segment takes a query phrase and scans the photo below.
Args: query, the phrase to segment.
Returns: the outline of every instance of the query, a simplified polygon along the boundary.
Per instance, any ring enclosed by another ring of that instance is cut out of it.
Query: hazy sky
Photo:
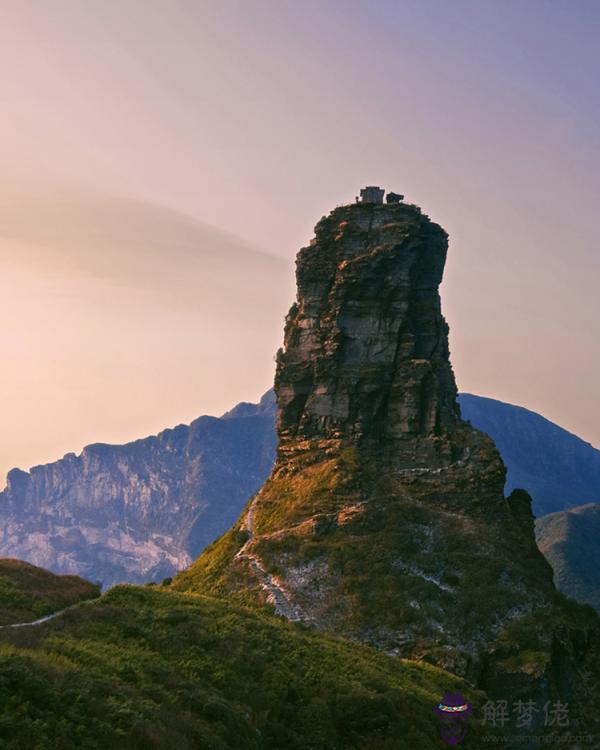
[[[285,313],[293,297],[293,258],[319,218],[337,204],[351,201],[361,186],[374,183],[403,193],[448,230],[451,244],[443,291],[444,310],[450,324],[452,357],[460,389],[528,406],[600,446],[599,242],[596,221],[600,193],[599,2],[422,0],[365,1],[227,0],[0,0],[0,311],[1,315],[0,472],[52,460],[89,442],[130,440],[209,412],[219,414],[241,399],[255,399],[270,386]]]

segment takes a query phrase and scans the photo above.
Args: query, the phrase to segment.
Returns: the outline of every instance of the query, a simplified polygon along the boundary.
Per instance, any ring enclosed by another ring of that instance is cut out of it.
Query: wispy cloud
[[[278,289],[289,272],[290,263],[251,246],[241,239],[170,208],[77,187],[34,185],[0,185],[0,259],[4,266],[30,267],[36,271],[68,275],[81,274],[103,281],[173,297],[183,304],[195,304],[209,296],[212,300],[222,294],[247,296],[257,293],[263,297],[267,288]]]
[[[280,342],[283,317],[293,295],[293,264],[255,249],[242,240],[168,208],[74,187],[52,187],[23,183],[0,186],[0,307],[3,386],[0,395],[3,428],[0,432],[0,473],[17,464],[27,467],[98,440],[120,441],[146,434],[178,421],[189,421],[203,412],[222,412],[237,399],[254,397],[272,383],[273,355]]]

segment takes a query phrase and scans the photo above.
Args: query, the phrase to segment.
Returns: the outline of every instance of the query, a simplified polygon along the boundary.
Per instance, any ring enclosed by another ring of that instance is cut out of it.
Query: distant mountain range
[[[538,414],[522,407],[511,405],[496,400],[462,393],[459,397],[463,418],[493,438],[508,469],[506,493],[515,488],[524,488],[532,495],[534,515],[540,516],[590,502],[600,502],[600,451],[578,437]]]
[[[276,449],[274,394],[269,390],[258,404],[242,403],[219,418],[204,415],[187,426],[182,425],[124,445],[95,444],[86,447],[79,456],[70,453],[58,461],[25,472],[14,468],[8,475],[6,489],[0,493],[0,555],[19,558],[60,573],[74,573],[109,586],[119,582],[157,581],[187,566],[204,548],[232,525],[250,496],[260,488],[271,470]],[[464,393],[459,398],[464,419],[493,437],[508,467],[507,491],[523,486],[533,495],[535,515],[562,510],[584,502],[600,502],[600,451],[537,414],[520,407]]]
[[[273,395],[271,391],[256,405],[240,405],[220,418],[202,416],[188,426],[182,425],[124,445],[94,444],[86,447],[78,457],[72,453],[53,463],[32,468],[28,473],[15,468],[8,473],[6,489],[0,495],[0,556],[15,557],[59,573],[74,573],[109,586],[118,582],[141,582],[161,579],[188,565],[207,544],[227,530],[251,495],[260,487],[271,468],[275,450]]]
[[[536,520],[536,536],[539,547],[553,567],[555,584],[559,590],[581,602],[590,604],[600,612],[600,504],[592,503],[544,516]]]

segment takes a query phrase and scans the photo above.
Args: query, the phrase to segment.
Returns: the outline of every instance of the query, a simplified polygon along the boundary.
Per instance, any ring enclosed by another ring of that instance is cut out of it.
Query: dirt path
[[[257,498],[254,498],[240,527],[248,533],[248,539],[235,556],[236,559],[242,559],[247,561],[250,568],[256,577],[261,587],[267,593],[267,601],[275,607],[275,613],[292,621],[309,621],[309,619],[299,606],[291,601],[291,597],[281,580],[267,571],[261,559],[250,547],[256,539],[254,531],[254,517]]]
[[[0,626],[0,630],[6,629],[38,626],[56,618],[68,611],[82,604],[92,603],[98,601],[98,599],[92,599],[82,602],[78,602],[63,609],[45,616],[33,621],[18,623],[14,623]]]

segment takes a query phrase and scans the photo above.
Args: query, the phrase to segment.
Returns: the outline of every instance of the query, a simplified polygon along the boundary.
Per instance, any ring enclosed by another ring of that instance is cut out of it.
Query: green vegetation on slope
[[[2,632],[0,651],[0,746],[9,750],[66,750],[70,748],[165,748],[192,749],[259,748],[378,750],[393,749],[428,750],[438,741],[432,708],[446,690],[463,690],[477,707],[485,701],[483,694],[470,692],[458,678],[429,665],[392,658],[364,646],[315,633],[286,621],[219,600],[157,588],[116,587],[93,605],[77,607],[41,627]],[[475,743],[481,731],[476,720],[469,729]]]
[[[79,602],[99,596],[100,592],[99,587],[77,576],[57,575],[22,561],[8,558],[0,558],[0,626],[14,623],[31,621]]]

